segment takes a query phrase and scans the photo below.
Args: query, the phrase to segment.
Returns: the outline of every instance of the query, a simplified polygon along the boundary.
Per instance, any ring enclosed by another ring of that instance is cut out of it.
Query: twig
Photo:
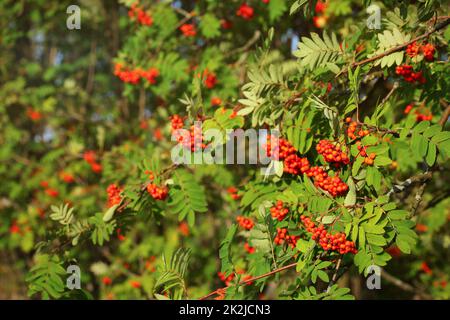
[[[413,184],[417,182],[425,183],[426,182],[432,178],[432,172],[425,172],[427,173],[422,173],[411,177],[399,184],[393,185],[392,187],[386,195],[390,196],[395,193],[403,192],[404,191]]]
[[[290,264],[279,268],[264,274],[245,280],[239,282],[236,286],[244,285],[250,282],[252,282],[272,275],[285,270],[295,267],[297,264],[297,262]],[[198,299],[200,300],[204,300],[212,296],[225,291],[231,287],[225,287],[217,289],[216,290]]]
[[[353,68],[375,61],[393,53],[400,51],[405,48],[409,45],[415,42],[428,37],[435,32],[446,27],[446,26],[450,24],[450,19],[447,19],[437,24],[432,30],[431,30],[422,35],[415,38],[403,44],[390,49],[380,54],[360,61],[354,62],[350,65]],[[343,74],[348,72],[347,68],[337,73],[336,78]]]
[[[415,215],[420,204],[422,200],[423,195],[425,190],[426,185],[428,180],[425,180],[420,186],[415,196],[415,201],[412,207],[410,217],[411,215],[411,217]]]
[[[382,278],[401,289],[408,292],[414,293],[425,299],[432,299],[432,295],[431,297],[428,293],[421,292],[416,288],[409,284],[404,282],[401,280],[390,274],[383,269],[382,272]]]
[[[450,105],[447,105],[446,109],[444,111],[440,120],[439,119],[439,124],[443,127],[445,126],[446,122],[447,122],[450,115]]]
[[[231,51],[227,54],[224,56],[227,57],[231,56],[234,54],[247,51],[250,47],[258,41],[261,36],[261,32],[258,30],[257,29],[254,33],[253,37],[248,40],[246,44],[243,44],[245,45],[241,47]]]
[[[336,281],[338,273],[342,260],[342,256],[340,257],[339,257],[335,270],[335,271],[332,277],[331,281],[330,281],[326,291],[327,291],[328,293],[332,286]]]

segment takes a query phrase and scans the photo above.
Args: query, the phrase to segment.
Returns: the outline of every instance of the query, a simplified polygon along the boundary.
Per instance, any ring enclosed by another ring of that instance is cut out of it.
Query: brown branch
[[[236,286],[244,285],[250,282],[252,282],[272,275],[285,270],[295,267],[297,264],[296,262],[279,268],[264,274],[245,280],[239,282]],[[231,287],[225,287],[217,289],[216,290],[198,299],[199,300],[204,300],[221,292],[227,291],[226,290]]]
[[[405,48],[409,45],[415,42],[428,37],[435,32],[440,30],[444,28],[450,24],[450,19],[447,19],[437,24],[437,25],[431,30],[422,35],[415,38],[403,44],[390,49],[380,54],[360,61],[354,62],[350,65],[352,69],[353,68],[372,62],[382,58],[393,53],[400,51]],[[340,72],[335,76],[337,77],[348,72],[349,71],[345,69]]]
[[[404,191],[413,184],[419,182],[423,184],[430,180],[432,177],[432,173],[433,172],[429,171],[427,172],[418,174],[411,177],[399,184],[393,185],[389,192],[386,194],[389,196],[395,193],[403,192]]]
[[[255,30],[253,37],[249,39],[247,43],[246,43],[241,47],[234,49],[224,56],[227,57],[228,57],[233,55],[237,53],[245,52],[246,51],[258,41],[261,36],[261,32],[259,30]]]
[[[382,271],[382,278],[386,280],[397,287],[405,291],[419,295],[421,298],[426,299],[432,299],[433,297],[426,293],[420,291],[416,288],[409,284],[404,282],[401,280],[390,274],[384,269]]]
[[[446,109],[445,109],[441,118],[439,121],[439,123],[443,128],[447,122],[450,115],[450,105],[447,105]]]

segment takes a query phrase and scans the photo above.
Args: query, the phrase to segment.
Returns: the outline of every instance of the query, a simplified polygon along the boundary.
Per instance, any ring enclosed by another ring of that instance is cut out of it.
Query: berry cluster
[[[183,34],[186,37],[193,37],[195,36],[197,32],[194,24],[182,24],[179,29]]]
[[[151,183],[147,185],[147,192],[156,200],[165,200],[168,194],[168,188],[165,186],[159,186],[153,183]]]
[[[334,197],[345,194],[349,187],[337,176],[331,177],[326,173],[322,167],[311,167],[307,158],[302,158],[297,155],[297,150],[286,140],[282,138],[279,139],[277,144],[273,146],[271,143],[271,138],[268,136],[266,147],[266,154],[273,159],[279,160],[283,160],[284,168],[284,172],[286,172],[294,175],[305,174],[314,179],[314,184],[319,187],[328,192]],[[322,151],[324,144],[322,143],[319,148]],[[339,161],[343,162],[342,154]],[[344,163],[348,161],[349,163],[348,155]]]
[[[187,236],[189,236],[190,232],[189,225],[184,221],[180,223],[178,227],[178,232],[179,230],[180,234],[186,237]]]
[[[365,156],[364,163],[367,165],[372,166],[374,163],[374,159],[376,158],[376,154],[374,153],[370,153],[366,158]]]
[[[152,181],[156,178],[153,172],[149,170],[146,170],[145,173],[148,177],[151,183],[148,184],[146,188],[147,192],[156,200],[165,200],[167,196],[169,191],[167,186],[159,186]]]
[[[96,173],[101,173],[102,171],[102,166],[96,161],[97,156],[95,152],[91,150],[87,151],[83,154],[83,156],[84,160],[91,166],[91,170]]]
[[[423,272],[429,275],[432,275],[432,270],[429,266],[425,261],[423,261],[420,267]]]
[[[412,58],[422,53],[425,59],[425,60],[430,61],[430,62],[434,60],[435,49],[434,45],[428,43],[424,45],[416,42],[411,43],[413,44],[408,45],[405,51],[406,51],[407,55],[411,57]]]
[[[153,20],[151,16],[149,16],[140,6],[139,8],[137,3],[133,3],[128,13],[130,19],[136,19],[136,20],[139,24],[147,26],[151,26],[153,24]]]
[[[272,138],[269,136],[267,139],[266,148],[266,152],[267,156],[275,160],[284,161],[284,171],[291,174],[296,175],[307,172],[309,169],[309,163],[308,159],[299,157],[297,154],[297,150],[286,139],[280,138],[278,139],[278,143],[272,146],[271,142]]]
[[[22,235],[23,233],[20,228],[20,227],[17,223],[16,221],[12,221],[12,223],[9,229],[9,233],[12,234],[17,234]]]
[[[195,126],[191,126],[189,131],[185,130],[179,130],[183,128],[184,122],[182,118],[178,115],[170,116],[171,122],[172,135],[176,138],[176,140],[180,143],[187,149],[189,149],[193,152],[206,148],[208,146],[204,142],[204,138],[201,131],[201,128]]]
[[[289,235],[288,232],[289,231],[285,228],[277,228],[277,234],[274,239],[274,243],[277,245],[281,245],[286,242],[288,244],[293,248],[297,247],[296,246],[297,240],[300,238],[297,236]]]
[[[176,114],[172,116],[170,116],[171,126],[172,131],[183,128],[184,124],[184,120],[178,115]]]
[[[345,194],[348,190],[348,185],[343,182],[337,175],[332,177],[327,174],[321,167],[311,167],[311,168],[307,173],[308,176],[313,177],[315,186],[320,188],[328,192],[334,197]]]
[[[319,243],[319,244],[325,251],[331,250],[339,252],[341,254],[351,253],[356,254],[357,252],[354,242],[346,240],[345,233],[337,233],[333,235],[329,233],[325,229],[323,225],[316,227],[315,223],[311,221],[309,217],[302,215],[301,220],[306,228],[307,232],[312,233],[312,239]]]
[[[211,98],[211,105],[214,106],[220,106],[222,104],[222,100],[218,97],[215,97]]]
[[[226,286],[229,286],[233,280],[235,276],[234,272],[227,276],[226,274],[222,272],[218,272],[218,277],[219,275],[220,280],[224,282]]]
[[[254,247],[250,246],[248,242],[247,241],[244,245],[244,249],[245,249],[247,253],[251,254],[255,252],[256,249]]]
[[[226,30],[231,29],[233,25],[231,21],[224,19],[222,19],[221,22],[221,27]]]
[[[418,111],[414,112],[416,113],[416,120],[417,122],[426,121],[431,121],[432,119],[432,115],[431,113],[427,115],[425,114],[423,114]]]
[[[349,117],[348,116],[345,120],[348,125],[347,132],[347,136],[351,139],[363,138],[365,136],[369,135],[369,130],[365,129],[363,129],[362,125],[360,125],[355,121],[351,121],[353,120]]]
[[[75,178],[72,174],[65,172],[60,172],[59,175],[60,179],[65,182],[67,183],[71,183],[75,182]]]
[[[116,233],[117,233],[117,237],[119,241],[123,241],[127,238],[122,234],[122,232],[121,228],[117,228]]]
[[[106,276],[105,275],[102,279],[102,283],[107,286],[108,286],[112,284],[112,279],[110,277]]]
[[[115,184],[110,184],[107,188],[107,193],[108,197],[107,206],[110,207],[111,207],[118,204],[122,201],[121,192],[123,191],[122,188],[121,188]]]
[[[309,170],[310,166],[309,162],[307,158],[302,158],[296,155],[297,154],[292,154],[285,158],[284,163],[284,172],[291,173],[289,174],[297,175],[305,173]]]
[[[428,43],[429,44],[422,45],[421,49],[425,59],[428,61],[432,61],[434,60],[435,48],[433,45]]]
[[[278,139],[278,143],[276,143],[273,147],[271,144],[271,140],[272,140],[271,136],[268,136],[267,139],[266,148],[266,152],[267,156],[273,158],[271,159],[283,161],[288,156],[296,153],[296,149],[285,139],[281,138]]]
[[[326,7],[327,9],[327,5],[326,3],[319,0],[319,2],[318,0],[315,7],[315,11],[316,15],[313,18],[313,22],[315,27],[320,28],[324,28],[327,22],[328,18],[326,14],[325,13]]]
[[[406,50],[405,50],[408,56],[410,56],[412,58],[416,56],[420,53],[420,46],[415,40],[414,42],[407,46]]]
[[[41,181],[40,184],[40,186],[44,188],[44,192],[49,196],[54,198],[58,196],[59,194],[59,193],[56,189],[49,187],[49,183],[46,181]]]
[[[322,155],[325,161],[333,164],[337,167],[341,165],[347,165],[350,161],[350,160],[346,153],[341,150],[340,144],[334,144],[328,140],[321,140],[317,146],[316,144],[316,149],[318,153]]]
[[[182,138],[180,142],[183,142],[183,144],[185,148],[189,148],[193,152],[204,149],[206,148],[206,144],[204,142],[204,138],[200,129],[195,127],[196,126],[191,126],[189,132],[189,138],[187,139]]]
[[[244,281],[248,280],[252,278],[252,276],[248,274],[245,273],[247,272],[243,269],[236,269],[236,273],[240,275],[242,275],[240,280],[243,281]],[[245,285],[250,285],[254,282],[250,281],[245,283],[247,284]]]
[[[406,81],[412,83],[418,82],[422,84],[424,84],[426,81],[422,74],[422,71],[414,72],[413,70],[413,66],[409,65],[404,64],[406,65],[397,66],[395,71],[397,75],[401,75],[404,79]]]
[[[26,112],[27,117],[31,120],[35,122],[41,120],[42,116],[42,114],[38,111],[34,110],[32,107],[29,107]]]
[[[240,226],[245,229],[247,230],[251,230],[254,226],[254,223],[252,219],[242,216],[238,216],[236,219]]]
[[[130,280],[132,281],[129,281],[130,286],[134,288],[139,289],[141,287],[141,283],[140,282],[135,280]]]
[[[289,209],[283,206],[284,205],[282,201],[280,200],[278,200],[275,206],[271,207],[270,210],[271,216],[279,221],[282,221],[286,216],[289,212]]]
[[[433,117],[431,112],[428,110],[426,110],[426,113],[421,113],[420,110],[416,109],[414,112],[414,113],[416,116],[416,122],[427,121],[431,121]],[[407,105],[404,111],[405,114],[409,114],[413,108],[413,106],[414,105],[411,104]]]
[[[215,74],[206,70],[205,69],[204,76],[204,82],[205,86],[209,89],[211,89],[215,87],[217,83],[217,78]]]
[[[364,157],[364,163],[367,165],[372,166],[374,163],[374,159],[376,158],[376,154],[374,153],[367,154],[367,146],[363,146],[361,143],[361,141],[357,141],[356,144],[357,148],[359,151],[359,155],[363,157]]]
[[[227,192],[229,193],[233,200],[237,200],[241,198],[241,196],[237,194],[238,190],[236,187],[232,186],[228,188],[227,187]]]
[[[236,12],[236,15],[241,17],[246,20],[250,20],[253,18],[254,14],[254,9],[245,3],[243,3],[238,9]]]
[[[114,74],[122,81],[126,83],[134,84],[138,84],[141,78],[146,79],[148,83],[152,84],[156,84],[156,80],[159,75],[158,69],[154,68],[150,68],[147,70],[143,70],[139,68],[135,69],[131,69],[123,68],[123,66],[120,62],[115,64]]]

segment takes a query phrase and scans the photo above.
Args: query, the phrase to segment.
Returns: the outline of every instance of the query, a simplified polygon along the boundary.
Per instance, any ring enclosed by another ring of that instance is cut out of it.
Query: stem
[[[383,279],[387,280],[387,281],[401,289],[408,292],[414,293],[425,299],[432,299],[433,297],[426,293],[420,292],[418,289],[407,283],[406,283],[390,274],[384,269],[382,271],[382,275]]]
[[[357,62],[353,62],[350,66],[353,68],[375,61],[393,53],[400,51],[405,48],[409,45],[417,41],[428,37],[435,32],[440,30],[444,28],[450,24],[450,19],[446,18],[445,20],[439,23],[431,30],[422,35],[415,38],[403,44],[390,49],[386,51],[381,54]],[[349,70],[345,69],[340,72],[340,73],[336,75],[336,78],[343,74],[347,73]]]
[[[236,286],[243,285],[247,284],[247,283],[255,281],[272,275],[285,270],[290,269],[296,266],[297,262],[290,264],[279,268],[264,274],[245,280],[239,282]],[[216,290],[198,299],[199,300],[204,300],[214,295],[219,293],[220,291],[224,291],[228,289],[230,287],[225,287],[217,289]]]

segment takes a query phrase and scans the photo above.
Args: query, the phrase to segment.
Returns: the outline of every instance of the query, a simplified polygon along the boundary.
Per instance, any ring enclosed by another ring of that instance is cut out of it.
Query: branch
[[[419,182],[424,183],[431,179],[432,177],[432,172],[430,171],[431,172],[422,173],[411,177],[399,184],[393,185],[392,187],[386,195],[390,196],[395,193],[399,193],[404,191],[413,184]]]
[[[231,51],[227,54],[224,56],[227,57],[231,56],[234,54],[247,51],[250,47],[258,41],[261,36],[261,32],[258,30],[257,29],[254,33],[253,37],[249,39],[247,43],[243,46],[239,48],[237,48]]]
[[[405,291],[413,293],[418,295],[424,299],[428,299],[429,300],[434,298],[430,295],[426,293],[422,292],[418,289],[409,284],[404,282],[401,280],[390,274],[384,269],[382,269],[382,278],[386,280],[392,284]]]
[[[253,277],[249,279],[241,281],[234,286],[237,286],[244,285],[250,282],[252,282],[272,275],[285,270],[295,267],[297,264],[296,262],[279,268],[259,276]],[[214,295],[221,293],[225,291],[231,287],[225,287],[217,289],[216,290],[198,299],[199,300],[204,300]]]
[[[336,266],[335,271],[332,277],[331,281],[330,281],[326,291],[329,292],[329,291],[333,285],[337,280],[337,277],[338,273],[342,260],[342,256],[341,256],[338,261]]]
[[[450,115],[450,105],[447,105],[446,109],[444,111],[440,120],[439,119],[439,123],[443,128],[447,122]]]
[[[447,19],[439,23],[431,30],[422,35],[415,38],[403,44],[390,49],[386,51],[381,54],[357,62],[353,62],[350,66],[353,68],[375,61],[393,53],[400,51],[407,47],[409,45],[415,42],[428,37],[435,32],[440,30],[444,28],[450,24],[450,19],[446,18]],[[346,68],[336,75],[337,77],[348,72]]]

